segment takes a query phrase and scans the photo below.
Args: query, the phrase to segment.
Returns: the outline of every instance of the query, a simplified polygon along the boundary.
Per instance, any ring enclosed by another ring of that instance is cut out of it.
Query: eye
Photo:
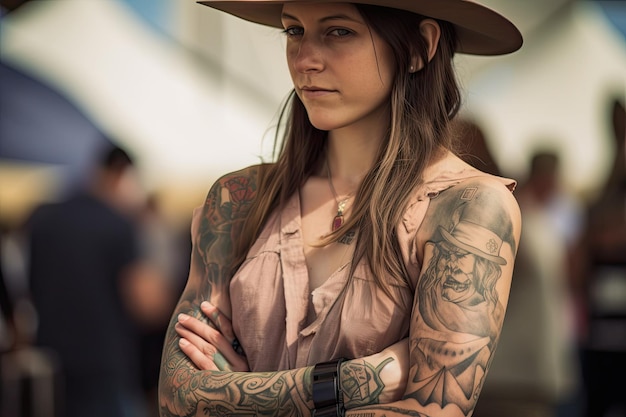
[[[468,252],[458,252],[457,254],[457,258],[460,260],[467,258],[469,254]]]
[[[291,37],[300,36],[303,34],[303,28],[296,26],[289,26],[283,30],[283,32],[287,37]]]
[[[336,28],[329,31],[329,35],[340,37],[343,37],[351,35],[353,32],[350,30],[343,28]]]

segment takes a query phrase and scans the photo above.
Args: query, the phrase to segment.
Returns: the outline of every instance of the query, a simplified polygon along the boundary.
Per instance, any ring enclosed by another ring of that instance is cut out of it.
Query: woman
[[[500,333],[520,230],[520,214],[511,192],[516,182],[480,172],[456,158],[450,124],[459,108],[460,96],[452,67],[453,53],[503,54],[521,47],[521,36],[511,22],[483,6],[464,0],[424,0],[370,0],[367,4],[248,1],[206,1],[202,3],[252,21],[285,29],[287,62],[294,85],[284,137],[276,162],[251,167],[221,177],[211,189],[204,206],[194,213],[192,266],[188,283],[178,305],[165,342],[160,385],[160,415],[390,416],[394,415],[467,416],[472,413]]]

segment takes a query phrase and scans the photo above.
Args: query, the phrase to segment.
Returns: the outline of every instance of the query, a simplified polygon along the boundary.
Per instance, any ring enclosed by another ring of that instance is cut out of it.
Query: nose
[[[322,70],[324,66],[323,61],[323,57],[321,45],[315,40],[305,35],[300,39],[297,45],[294,45],[292,56],[292,64],[295,70],[301,73],[318,72]]]
[[[455,269],[457,267],[459,258],[457,254],[451,253],[448,258],[448,265],[451,269]]]

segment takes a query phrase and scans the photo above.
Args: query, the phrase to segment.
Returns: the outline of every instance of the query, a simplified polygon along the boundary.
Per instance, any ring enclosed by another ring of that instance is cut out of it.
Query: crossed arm
[[[378,354],[345,362],[342,366],[341,386],[348,416],[359,417],[390,416],[469,416],[473,410],[499,336],[520,228],[517,206],[509,191],[478,184],[486,189],[483,201],[457,202],[456,194],[463,194],[462,189],[455,191],[449,201],[441,198],[433,223],[444,227],[446,239],[436,226],[424,230],[418,241],[423,241],[424,260],[413,312],[409,339],[392,346]],[[228,290],[231,236],[256,193],[256,169],[252,168],[220,179],[211,190],[202,211],[201,222],[193,226],[193,253],[189,280],[172,318],[165,341],[159,389],[160,417],[201,415],[222,416],[245,415],[310,416],[313,409],[311,375],[312,367],[274,372],[247,372],[245,359],[237,354],[230,345],[234,336],[230,327],[231,308]],[[454,225],[445,224],[445,219],[454,218],[458,210],[470,212],[472,204],[482,206],[486,203],[496,207],[508,227],[506,232],[490,230],[496,237],[498,255],[491,255],[491,262],[484,262],[473,253],[471,242],[453,237]],[[369,391],[361,390],[365,381]],[[220,320],[217,311],[226,317]]]
[[[311,367],[279,372],[250,373],[246,361],[233,350],[231,343],[234,337],[230,323],[231,309],[229,291],[232,234],[237,231],[237,222],[244,218],[250,202],[255,198],[257,171],[254,167],[220,179],[211,189],[199,217],[195,215],[192,227],[193,250],[188,282],[171,319],[164,345],[159,386],[159,407],[161,417],[201,415],[222,416],[244,415],[309,416],[313,407],[311,388]],[[351,407],[378,401],[386,395],[389,400],[399,397],[404,387],[397,384],[407,378],[398,378],[400,357],[406,365],[407,342],[397,345],[387,356],[375,355],[366,360],[362,359],[346,363],[378,383],[380,388],[373,390],[373,395],[348,399],[346,405]],[[194,322],[197,335],[188,331],[185,338],[180,338],[176,332],[185,332],[180,319],[188,325]],[[210,350],[191,355],[197,363],[192,362],[184,352],[193,352],[194,346],[201,345]],[[381,377],[391,378],[383,392]],[[395,359],[396,363],[377,370],[383,362],[388,363]],[[207,302],[202,312],[203,300],[211,303],[207,309]]]

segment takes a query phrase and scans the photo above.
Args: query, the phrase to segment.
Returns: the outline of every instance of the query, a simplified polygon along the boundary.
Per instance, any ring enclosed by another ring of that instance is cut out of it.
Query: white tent
[[[279,106],[291,87],[284,63],[283,47],[279,32],[232,18],[190,1],[176,1],[178,28],[174,40],[156,34],[121,2],[109,0],[32,2],[3,18],[0,45],[2,59],[64,91],[104,131],[117,138],[139,156],[148,187],[162,191],[172,212],[187,218],[191,207],[198,204],[216,177],[228,171],[259,161],[260,154],[268,158],[272,143],[271,129]],[[523,176],[527,158],[538,140],[550,139],[563,152],[567,183],[576,191],[587,192],[603,180],[611,150],[602,104],[610,92],[624,94],[626,82],[626,47],[623,38],[611,28],[600,11],[589,3],[562,1],[498,2],[489,2],[516,20],[526,37],[522,51],[500,58],[459,57],[457,64],[466,96],[466,113],[480,122],[505,174]],[[0,161],[0,173],[8,166]]]

